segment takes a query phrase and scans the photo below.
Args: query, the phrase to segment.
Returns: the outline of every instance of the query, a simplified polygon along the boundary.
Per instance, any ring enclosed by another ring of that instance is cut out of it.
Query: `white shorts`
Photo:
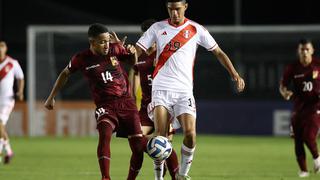
[[[152,91],[152,100],[148,107],[148,114],[151,120],[153,120],[153,108],[160,105],[165,107],[173,118],[172,125],[174,129],[177,129],[181,127],[180,123],[177,119],[178,116],[185,113],[189,114],[195,117],[196,119],[196,106],[194,97],[192,93],[178,92],[174,92],[162,90],[154,90],[156,91]]]
[[[13,100],[10,101],[0,102],[0,123],[1,121],[3,125],[7,125],[6,124],[12,111],[14,107],[15,101]]]

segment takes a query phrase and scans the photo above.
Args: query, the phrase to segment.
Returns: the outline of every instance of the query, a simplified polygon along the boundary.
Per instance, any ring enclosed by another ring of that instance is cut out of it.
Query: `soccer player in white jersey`
[[[4,164],[8,164],[13,156],[13,152],[10,145],[9,141],[9,137],[7,132],[5,126],[8,120],[10,113],[11,113],[15,103],[15,98],[22,101],[24,97],[23,95],[24,87],[24,75],[22,70],[17,60],[12,58],[7,55],[7,46],[5,42],[0,40],[0,162],[3,156],[2,152],[5,151],[4,160]],[[17,79],[17,93],[15,93],[13,88],[15,79]]]
[[[184,136],[183,143],[181,149],[181,161],[179,171],[176,176],[178,180],[191,179],[188,175],[192,162],[196,144],[196,108],[193,93],[193,67],[198,45],[202,46],[213,53],[229,73],[233,81],[235,81],[237,89],[240,92],[244,90],[245,85],[244,81],[236,71],[227,55],[221,50],[216,42],[207,30],[202,26],[190,20],[185,17],[185,12],[188,6],[187,0],[167,0],[166,4],[169,16],[170,18],[153,24],[143,35],[136,44],[137,48],[138,56],[149,48],[156,42],[157,52],[156,56],[157,62],[153,75],[152,94],[152,100],[155,130],[155,135],[167,136],[167,130],[169,125],[168,116],[173,115],[177,118],[183,130]]]

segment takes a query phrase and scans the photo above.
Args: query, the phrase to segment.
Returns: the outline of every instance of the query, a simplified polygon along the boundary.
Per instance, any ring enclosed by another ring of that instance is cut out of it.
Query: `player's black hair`
[[[88,32],[88,37],[90,38],[94,38],[103,33],[109,32],[108,31],[107,27],[105,27],[105,25],[98,23],[93,23],[95,24],[91,24],[89,27]]]
[[[308,38],[303,38],[299,40],[299,44],[303,45],[308,44],[310,44],[308,43],[312,44],[312,40]]]
[[[148,30],[150,26],[156,22],[156,20],[154,19],[148,19],[142,22],[140,27],[142,32],[144,32]]]
[[[187,3],[187,0],[166,0],[166,4],[169,3],[173,3],[178,2]]]

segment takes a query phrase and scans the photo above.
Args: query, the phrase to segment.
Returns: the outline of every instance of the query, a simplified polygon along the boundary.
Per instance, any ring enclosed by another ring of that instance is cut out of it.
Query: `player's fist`
[[[135,46],[134,46],[130,44],[129,43],[126,47],[127,50],[129,54],[135,54],[136,53],[136,49]]]
[[[44,107],[45,105],[45,108],[49,109],[47,110],[52,110],[54,106],[55,102],[55,99],[53,98],[48,98],[45,102]]]
[[[24,96],[22,92],[17,92],[16,95],[17,100],[22,101],[24,100]]]
[[[233,81],[235,81],[237,89],[238,92],[242,92],[243,91],[245,87],[245,83],[243,79],[244,78],[242,78],[238,75],[234,77],[233,76]]]

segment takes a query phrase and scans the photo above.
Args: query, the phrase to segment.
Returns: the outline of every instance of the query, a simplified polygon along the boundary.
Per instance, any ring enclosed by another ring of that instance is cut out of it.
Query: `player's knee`
[[[190,143],[195,144],[196,139],[196,135],[195,131],[191,130],[188,130],[184,132],[184,136],[185,140],[189,142]]]

